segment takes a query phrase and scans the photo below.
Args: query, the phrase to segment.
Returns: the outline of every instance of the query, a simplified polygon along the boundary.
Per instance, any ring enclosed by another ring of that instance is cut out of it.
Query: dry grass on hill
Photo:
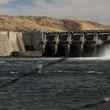
[[[43,17],[27,16],[13,16],[1,15],[0,18],[0,29],[3,30],[16,30],[29,31],[36,30],[45,31],[49,31],[53,32],[58,31],[63,32],[61,31],[66,31],[83,30],[103,30],[110,29],[109,27],[101,25],[101,24],[95,22],[89,21],[79,21],[67,19],[64,19],[60,20],[48,17]]]

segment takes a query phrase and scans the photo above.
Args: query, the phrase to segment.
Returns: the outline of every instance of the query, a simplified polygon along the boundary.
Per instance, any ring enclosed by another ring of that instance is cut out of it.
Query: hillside
[[[109,27],[105,26],[95,22],[89,21],[80,21],[76,20],[64,19],[60,20],[53,18],[43,16],[43,17],[27,16],[12,16],[4,15],[0,15],[0,30],[15,30],[30,31],[34,30],[47,31],[52,31],[50,32],[55,31],[53,32],[57,31],[61,31],[59,32],[66,31],[83,30],[103,30],[110,29]]]

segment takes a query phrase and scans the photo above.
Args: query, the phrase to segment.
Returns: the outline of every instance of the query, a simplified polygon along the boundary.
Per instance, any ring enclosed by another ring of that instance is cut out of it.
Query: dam
[[[29,32],[19,31],[7,31],[1,30],[0,33],[0,56],[17,56],[24,57],[28,56],[33,57],[84,57],[99,56],[104,49],[108,46],[110,45],[110,32],[109,30],[105,30],[83,31],[62,32],[49,32],[33,31]]]
[[[81,32],[68,32],[52,33],[46,33],[44,34],[42,42],[43,42],[42,47],[43,51],[43,55],[46,56],[58,56],[75,57],[83,57],[96,56],[100,55],[100,54],[105,47],[109,45],[110,41],[110,34],[108,30],[108,32],[104,31],[81,31],[83,32],[79,31]]]

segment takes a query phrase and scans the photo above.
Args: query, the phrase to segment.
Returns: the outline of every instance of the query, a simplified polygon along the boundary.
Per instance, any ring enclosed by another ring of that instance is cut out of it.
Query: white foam
[[[0,61],[0,64],[8,63],[6,61]]]
[[[110,45],[107,45],[104,49],[101,55],[103,57],[106,59],[110,59]]]
[[[107,50],[108,53],[105,54],[105,52],[102,56],[101,54],[101,57],[83,57],[69,58],[70,57],[66,58],[61,57],[57,58],[38,58],[40,57],[32,58],[7,58],[3,59],[3,57],[0,62],[2,63],[5,63],[5,61],[34,61],[39,60],[37,61],[42,60],[40,61],[44,60],[53,61],[64,59],[65,61],[68,60],[66,61],[80,60],[86,60],[84,61],[89,60],[110,60],[110,54]],[[2,61],[3,61],[4,62],[2,62]]]
[[[11,71],[11,74],[17,74],[19,72],[15,71]]]
[[[69,58],[67,59],[72,61],[73,60],[86,60],[84,61],[89,60],[110,60],[110,57],[105,57],[101,56],[103,57],[85,57],[73,58]]]
[[[107,97],[103,99],[107,102],[109,102],[110,100],[110,98],[108,97]]]
[[[89,71],[86,73],[97,73],[94,71]]]

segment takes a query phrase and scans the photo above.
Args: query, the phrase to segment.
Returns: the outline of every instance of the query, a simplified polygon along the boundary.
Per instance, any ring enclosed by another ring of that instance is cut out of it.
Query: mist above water
[[[106,58],[110,58],[110,44],[106,46],[105,47],[102,51],[100,55],[102,57]]]

